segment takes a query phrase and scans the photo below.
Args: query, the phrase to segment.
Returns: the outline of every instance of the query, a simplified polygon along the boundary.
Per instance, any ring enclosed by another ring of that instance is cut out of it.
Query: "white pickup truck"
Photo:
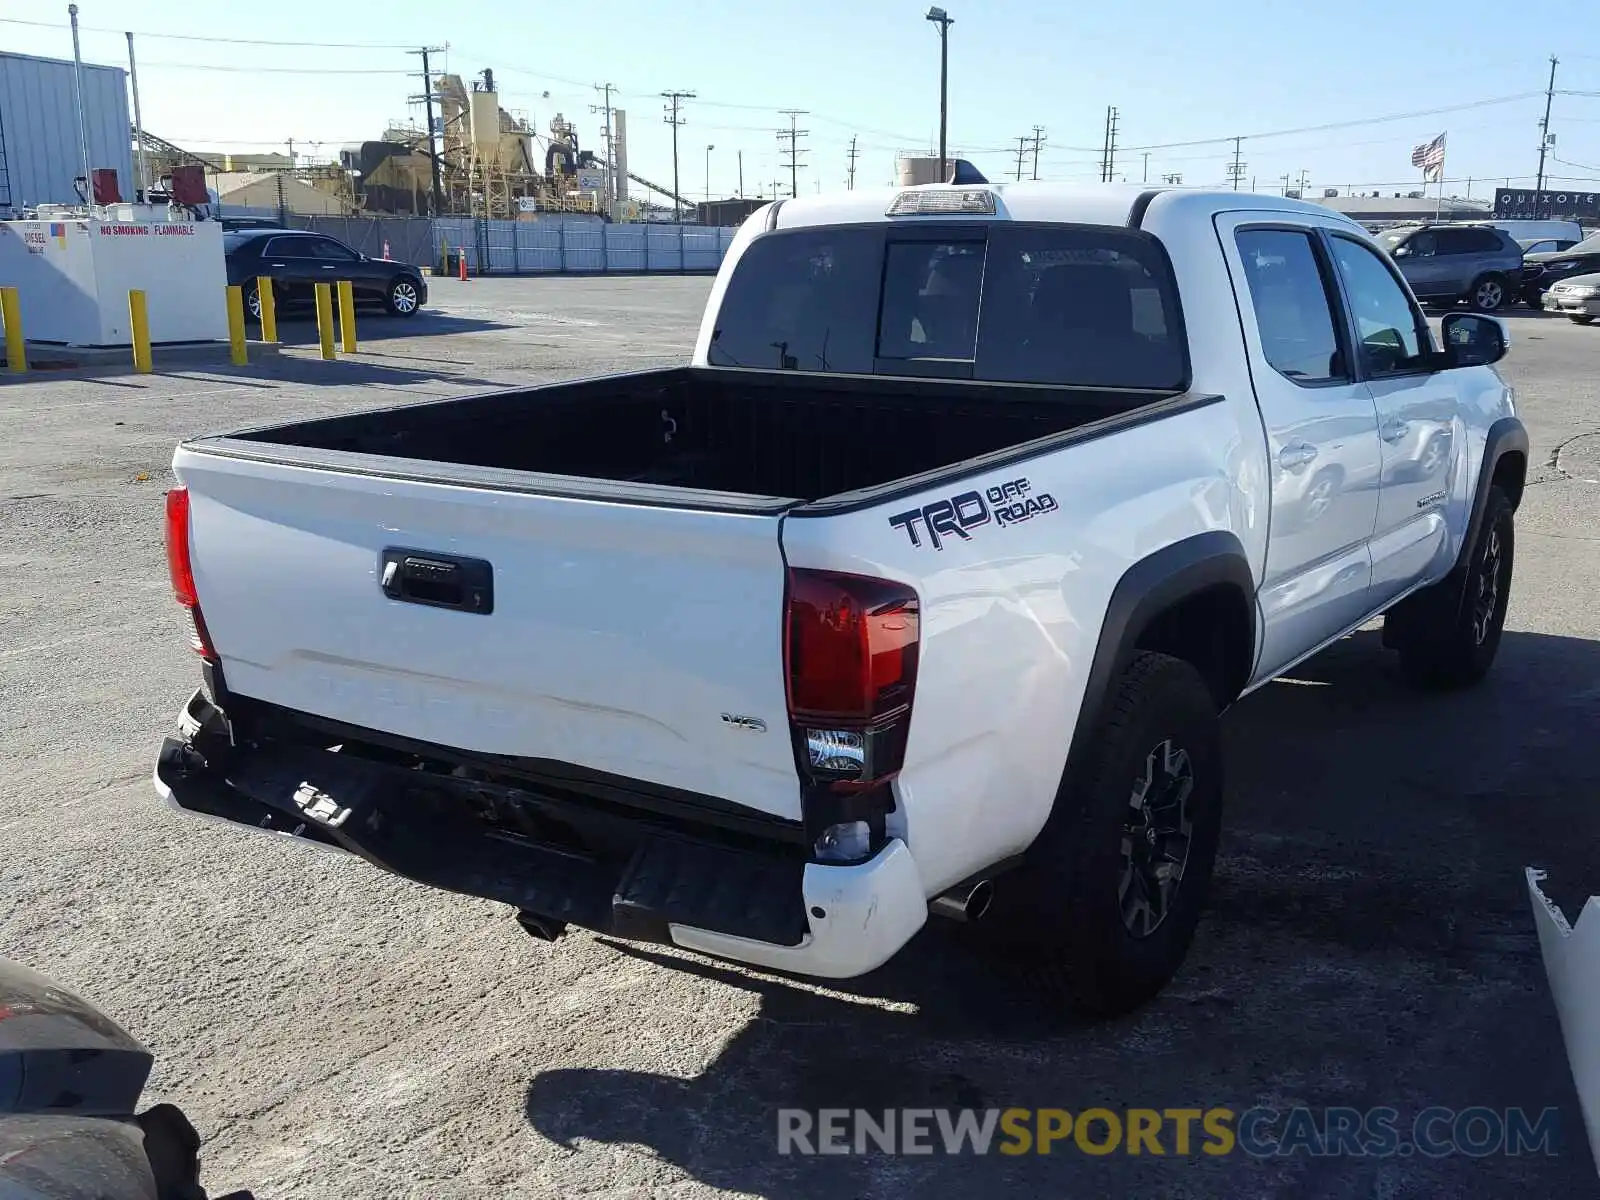
[[[1491,666],[1506,609],[1529,442],[1494,364],[1508,345],[1495,318],[1452,312],[1437,342],[1401,275],[1359,226],[1320,206],[1247,193],[956,183],[773,202],[737,234],[712,291],[690,364],[203,437],[178,446],[166,512],[172,583],[192,618],[204,681],[159,753],[156,788],[178,808],[348,852],[425,885],[505,902],[536,937],[556,938],[569,924],[811,977],[856,977],[893,957],[933,914],[982,922],[1040,957],[1038,976],[1081,1011],[1116,1014],[1154,996],[1180,966],[1205,903],[1225,792],[1218,715],[1242,696],[1379,614],[1406,674],[1427,685],[1470,685]]]

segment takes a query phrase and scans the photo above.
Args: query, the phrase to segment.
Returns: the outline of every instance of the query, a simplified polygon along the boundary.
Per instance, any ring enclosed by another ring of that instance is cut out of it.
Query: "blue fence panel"
[[[469,270],[476,274],[482,270],[478,248],[477,220],[469,218],[448,217],[434,220],[435,240],[447,245],[450,253],[465,248]]]
[[[683,265],[682,258],[682,241],[683,225],[646,224],[646,270],[681,270]]]
[[[562,230],[565,248],[565,270],[572,272],[600,272],[606,270],[605,243],[605,226],[601,221],[569,221],[564,224]]]
[[[515,273],[519,268],[515,228],[516,222],[509,220],[489,220],[484,222],[488,255],[488,269],[492,272]]]
[[[645,227],[637,224],[611,224],[604,227],[606,270],[613,271],[638,272],[647,268]]]
[[[717,228],[684,227],[682,235],[683,241],[683,257],[682,266],[684,270],[715,270],[719,264],[721,258],[720,241]]]
[[[561,228],[555,223],[536,220],[518,222],[516,232],[518,256],[521,270],[525,272],[558,272],[563,269]]]

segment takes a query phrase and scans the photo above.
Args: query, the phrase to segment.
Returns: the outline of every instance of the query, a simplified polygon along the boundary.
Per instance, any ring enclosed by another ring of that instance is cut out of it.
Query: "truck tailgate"
[[[798,779],[787,724],[781,641],[785,576],[777,515],[700,511],[482,489],[314,469],[178,449],[173,470],[190,495],[192,556],[199,601],[230,691],[325,718],[460,750],[567,763],[716,797],[788,819],[800,818]],[[453,602],[454,591],[430,591],[425,574],[431,561],[482,560],[492,574],[492,608],[486,613],[392,598],[384,589],[384,563],[398,554],[420,560],[416,593]]]

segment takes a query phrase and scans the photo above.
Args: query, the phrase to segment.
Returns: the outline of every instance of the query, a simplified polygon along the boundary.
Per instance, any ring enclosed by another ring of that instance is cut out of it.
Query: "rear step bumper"
[[[232,742],[224,716],[198,691],[183,712],[176,736],[165,739],[154,772],[155,789],[176,809],[361,857],[381,869],[439,889],[495,900],[553,922],[564,922],[626,939],[672,944],[717,957],[820,978],[848,978],[868,972],[893,956],[927,919],[928,906],[914,860],[904,842],[894,839],[865,864],[838,866],[805,862],[790,848],[737,846],[653,827],[642,816],[625,851],[538,840],[483,822],[461,791],[481,795],[494,786],[414,772],[319,748],[276,742]]]

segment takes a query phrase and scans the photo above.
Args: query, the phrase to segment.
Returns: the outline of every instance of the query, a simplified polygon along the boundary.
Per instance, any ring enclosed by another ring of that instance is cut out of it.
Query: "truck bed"
[[[270,427],[235,435],[229,441],[445,464],[803,501],[865,490],[1055,435],[1163,401],[1163,394],[931,380],[808,376],[683,367],[512,390]]]

